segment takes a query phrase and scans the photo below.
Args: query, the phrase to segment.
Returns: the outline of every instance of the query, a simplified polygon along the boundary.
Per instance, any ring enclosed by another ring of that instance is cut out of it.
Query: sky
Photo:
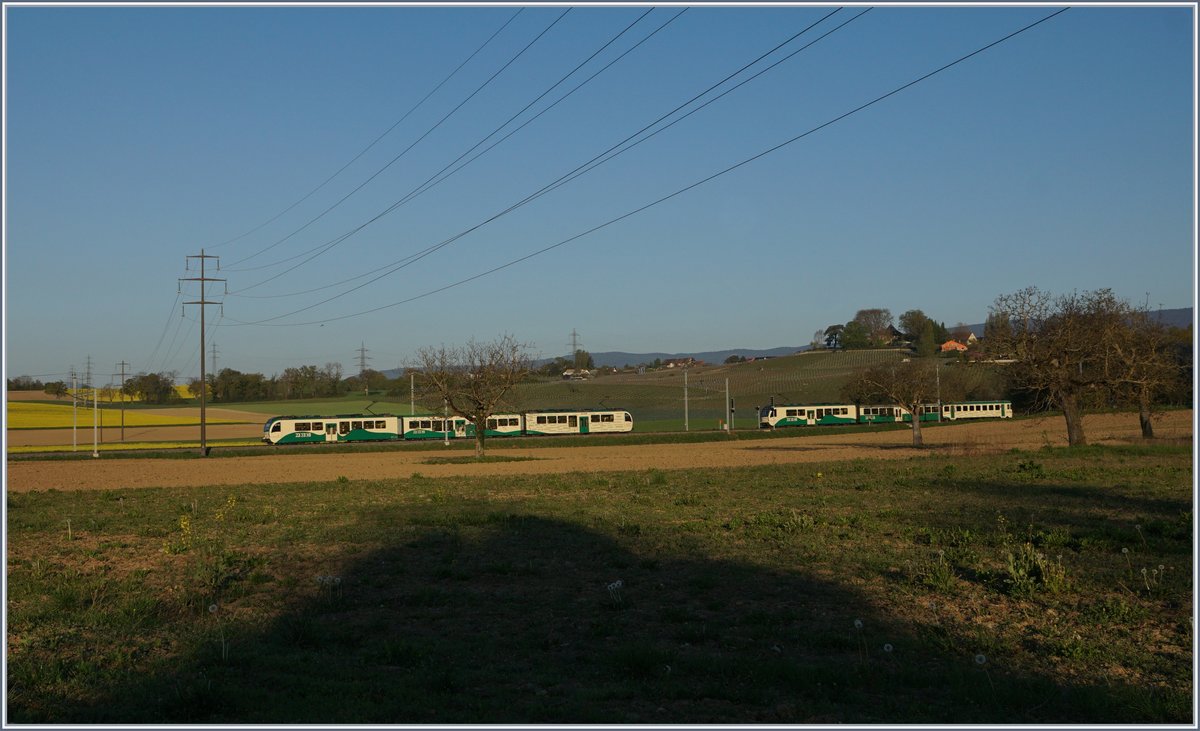
[[[819,331],[866,308],[917,309],[946,324],[982,322],[996,297],[1033,285],[1056,294],[1105,288],[1139,306],[1188,307],[1195,303],[1195,14],[1186,6],[1074,7],[929,77],[936,71],[1066,6],[938,7],[369,6],[84,7],[5,4],[4,354],[6,375],[56,380],[92,361],[95,374],[175,371],[182,383],[200,372],[200,301],[206,299],[205,367],[229,368],[271,376],[290,366],[336,364],[355,374],[364,347],[368,367],[383,370],[413,363],[418,348],[512,335],[542,358],[568,353],[573,330],[585,350],[675,353],[804,345]]]

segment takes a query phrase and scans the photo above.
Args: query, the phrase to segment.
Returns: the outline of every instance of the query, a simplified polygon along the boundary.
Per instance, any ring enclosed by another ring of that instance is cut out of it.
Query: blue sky
[[[624,215],[808,131],[1056,11],[1060,7],[877,7],[766,73],[591,172],[368,284],[407,257],[466,232],[598,155],[833,11],[833,7],[693,7],[540,117],[452,176],[364,227],[496,129],[650,9],[650,13],[486,144],[524,122],[677,14],[681,8],[564,7],[6,7],[5,355],[7,373],[57,377],[90,357],[105,376],[122,359],[134,370],[197,375],[199,339],[196,283],[177,284],[188,254],[218,254],[226,284],[209,291],[208,344],[217,343],[218,366],[271,375],[293,365],[339,362],[353,373],[361,343],[376,369],[405,365],[420,347],[512,334],[546,357],[567,352],[573,328],[586,349],[679,352],[802,345],[828,324],[848,321],[860,308],[921,309],[939,321],[979,323],[996,297],[1032,285],[1057,293],[1109,287],[1132,302],[1188,307],[1194,300],[1194,15],[1185,7],[1077,7],[898,94],[652,208],[470,283],[398,304],[531,254]],[[862,11],[847,7],[704,98],[701,103]],[[361,227],[327,252],[288,272],[307,253]],[[326,184],[317,188],[395,124],[391,131]],[[543,35],[490,82],[484,83],[545,29]]]

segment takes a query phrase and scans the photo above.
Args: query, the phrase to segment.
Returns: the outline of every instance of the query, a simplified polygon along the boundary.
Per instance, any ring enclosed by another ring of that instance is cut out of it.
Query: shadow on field
[[[846,583],[808,575],[803,566],[784,574],[727,562],[639,554],[639,525],[617,525],[614,540],[587,527],[515,513],[482,511],[445,517],[445,510],[405,508],[362,515],[363,524],[402,526],[393,545],[345,564],[330,555],[328,566],[342,566],[334,576],[313,576],[299,601],[268,626],[219,625],[220,615],[199,617],[207,635],[191,652],[140,675],[117,679],[100,696],[86,701],[63,701],[54,722],[147,723],[391,723],[815,723],[1104,721],[1104,706],[1088,699],[1109,697],[1120,688],[1071,688],[1064,679],[1007,675],[1002,668],[975,666],[975,640],[907,625],[874,610]]]

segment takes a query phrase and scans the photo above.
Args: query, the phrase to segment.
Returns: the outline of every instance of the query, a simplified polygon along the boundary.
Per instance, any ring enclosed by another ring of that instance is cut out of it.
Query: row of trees
[[[853,319],[844,324],[834,324],[814,334],[813,346],[834,349],[860,349],[886,347],[904,343],[912,345],[919,356],[934,355],[941,344],[953,338],[965,340],[971,332],[969,327],[961,323],[951,329],[929,317],[920,309],[908,310],[899,317],[899,329],[895,325],[891,310],[884,308],[860,309]]]
[[[1164,397],[1191,402],[1192,332],[1163,325],[1149,311],[1132,306],[1107,289],[1057,296],[1033,287],[996,298],[989,315],[982,347],[990,357],[1009,361],[1002,372],[1009,388],[1028,397],[1035,406],[1060,410],[1065,418],[1069,445],[1086,445],[1083,418],[1087,408],[1136,405],[1143,438],[1153,438],[1152,407]],[[918,357],[898,364],[885,364],[861,371],[847,384],[842,396],[859,404],[882,399],[918,414],[919,406],[938,400],[985,399],[998,397],[1004,386],[964,374],[986,372],[981,369],[956,368],[938,369],[938,360]],[[913,419],[913,445],[922,445],[919,419]]]

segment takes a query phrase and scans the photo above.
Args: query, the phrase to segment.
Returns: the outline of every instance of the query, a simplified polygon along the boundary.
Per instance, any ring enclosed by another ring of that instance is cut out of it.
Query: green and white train
[[[462,417],[412,416],[399,416],[388,414],[348,414],[331,416],[273,416],[264,423],[263,441],[275,445],[283,444],[436,440],[476,438],[475,425]],[[622,410],[586,410],[546,410],[492,415],[487,421],[484,434],[489,437],[611,433],[629,432],[633,430],[633,418],[629,412]]]
[[[772,404],[759,409],[759,428],[771,428],[849,424],[912,423],[912,415],[909,410],[893,405],[817,404]],[[1012,404],[1008,400],[942,403],[940,410],[938,404],[927,404],[920,407],[918,419],[922,422],[951,421],[984,418],[1012,418]]]

